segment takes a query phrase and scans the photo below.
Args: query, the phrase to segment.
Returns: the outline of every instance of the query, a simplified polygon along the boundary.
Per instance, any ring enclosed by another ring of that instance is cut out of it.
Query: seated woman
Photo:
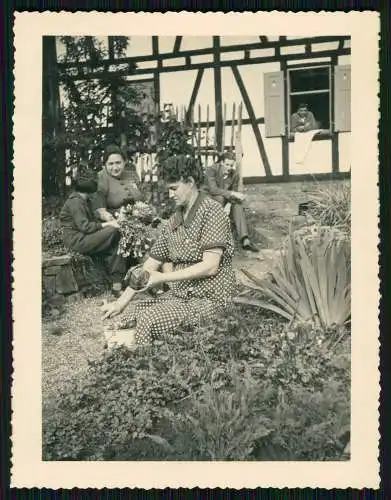
[[[177,210],[168,220],[151,250],[150,255],[143,265],[143,269],[150,274],[146,289],[152,288],[160,284],[169,283],[171,289],[153,300],[140,301],[131,308],[136,328],[114,332],[110,343],[124,344],[133,349],[140,345],[150,344],[156,338],[172,332],[183,323],[209,319],[229,305],[236,292],[236,280],[232,265],[234,248],[229,219],[221,204],[198,190],[203,180],[202,166],[195,159],[177,164],[164,175],[171,194],[176,203]],[[136,293],[134,289],[127,287],[119,299],[102,307],[104,319],[120,314],[129,304]]]
[[[91,256],[101,255],[107,258],[112,281],[112,286],[114,295],[118,296],[122,289],[122,285],[121,281],[126,271],[127,264],[125,259],[117,254],[117,249],[120,236],[118,228],[118,224],[115,220],[111,221],[101,222],[96,221],[93,216],[89,201],[89,196],[97,191],[96,173],[81,165],[73,180],[74,191],[72,192],[61,210],[59,218],[63,229],[64,243],[66,247],[75,252]]]
[[[125,168],[125,158],[120,148],[115,145],[109,145],[104,154],[104,166],[98,175],[98,189],[92,200],[93,209],[97,217],[103,221],[109,221],[114,219],[113,214],[122,206],[130,202],[141,201],[143,197],[137,185],[137,173],[128,168]]]

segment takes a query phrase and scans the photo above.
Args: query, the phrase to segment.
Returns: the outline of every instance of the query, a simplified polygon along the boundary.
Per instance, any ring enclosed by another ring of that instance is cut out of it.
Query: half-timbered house
[[[335,178],[349,176],[350,170],[350,36],[319,36],[311,37],[265,36],[237,37],[226,36],[194,37],[188,36],[132,37],[125,57],[117,59],[110,50],[110,36],[105,39],[109,48],[109,55],[105,68],[106,73],[126,74],[123,63],[136,63],[137,68],[128,79],[129,84],[143,89],[145,99],[161,110],[170,106],[200,124],[203,131],[205,153],[212,140],[215,150],[232,147],[234,127],[238,120],[238,108],[242,108],[241,137],[243,154],[242,172],[245,183],[260,182],[287,181],[315,175],[319,178]],[[299,164],[294,161],[295,135],[291,132],[290,118],[301,102],[306,103],[317,121],[317,132],[312,139],[305,161]],[[75,64],[74,79],[95,78],[94,72],[87,62]],[[211,155],[204,155],[205,164],[214,160]],[[208,144],[204,133],[207,127],[209,131]]]

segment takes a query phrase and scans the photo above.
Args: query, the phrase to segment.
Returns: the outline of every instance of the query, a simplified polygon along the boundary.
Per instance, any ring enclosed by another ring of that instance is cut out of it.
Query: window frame
[[[291,108],[291,96],[294,95],[326,94],[326,92],[329,96],[329,129],[323,129],[313,138],[324,139],[331,137],[333,130],[333,125],[332,121],[333,113],[333,97],[334,99],[333,90],[333,67],[331,61],[325,61],[324,63],[304,64],[291,65],[286,67],[286,95],[287,117],[287,127],[288,137],[290,140],[294,140],[294,134],[291,130],[291,118],[293,111]],[[291,80],[290,76],[292,71],[300,71],[313,69],[317,68],[328,68],[329,86],[328,90],[321,90],[297,92],[291,92]]]

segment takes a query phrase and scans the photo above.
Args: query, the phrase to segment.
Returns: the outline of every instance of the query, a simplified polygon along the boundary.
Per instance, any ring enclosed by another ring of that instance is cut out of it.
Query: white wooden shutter
[[[284,73],[281,71],[264,74],[264,80],[265,122],[265,133],[266,137],[279,137],[285,135],[286,131],[285,120],[285,106],[284,83]]]
[[[350,65],[341,65],[339,66],[335,66],[334,73],[334,130],[337,132],[346,132],[351,131],[351,69]]]

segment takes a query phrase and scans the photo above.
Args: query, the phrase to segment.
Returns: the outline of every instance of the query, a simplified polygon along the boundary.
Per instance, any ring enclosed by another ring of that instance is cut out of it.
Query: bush
[[[316,191],[310,196],[310,213],[319,225],[335,227],[345,232],[350,233],[351,221],[351,193],[350,182],[342,182],[338,183],[334,183],[327,187],[319,184]]]
[[[332,228],[315,226],[315,230],[310,231],[310,237],[306,234],[307,228],[303,231],[291,232],[285,246],[270,273],[268,278],[261,280],[244,270],[245,275],[256,285],[256,289],[264,298],[254,298],[248,299],[244,296],[240,301],[273,311],[285,318],[292,323],[301,323],[309,321],[322,328],[328,328],[334,325],[343,325],[350,320],[351,308],[350,281],[350,239],[340,236],[339,232]]]
[[[313,334],[306,331],[307,326],[288,332],[279,318],[247,307],[238,306],[228,315],[218,318],[214,324],[194,329],[183,329],[150,347],[131,353],[122,347],[105,354],[102,360],[93,364],[86,378],[59,399],[55,412],[45,418],[43,453],[46,460],[272,460],[278,445],[283,452],[288,447],[294,460],[305,456],[309,459],[338,458],[340,453],[340,435],[337,419],[349,422],[349,360],[346,337],[332,348],[324,343],[321,330]],[[304,419],[302,401],[308,401],[308,407],[316,407],[316,402],[324,401]],[[340,388],[333,399],[327,399],[337,383]],[[301,435],[307,436],[301,445]],[[314,433],[311,440],[311,425]]]
[[[51,216],[44,217],[42,224],[42,248],[43,252],[48,254],[52,256],[66,254],[67,250],[64,245],[63,240],[63,233],[61,225],[57,216]]]

